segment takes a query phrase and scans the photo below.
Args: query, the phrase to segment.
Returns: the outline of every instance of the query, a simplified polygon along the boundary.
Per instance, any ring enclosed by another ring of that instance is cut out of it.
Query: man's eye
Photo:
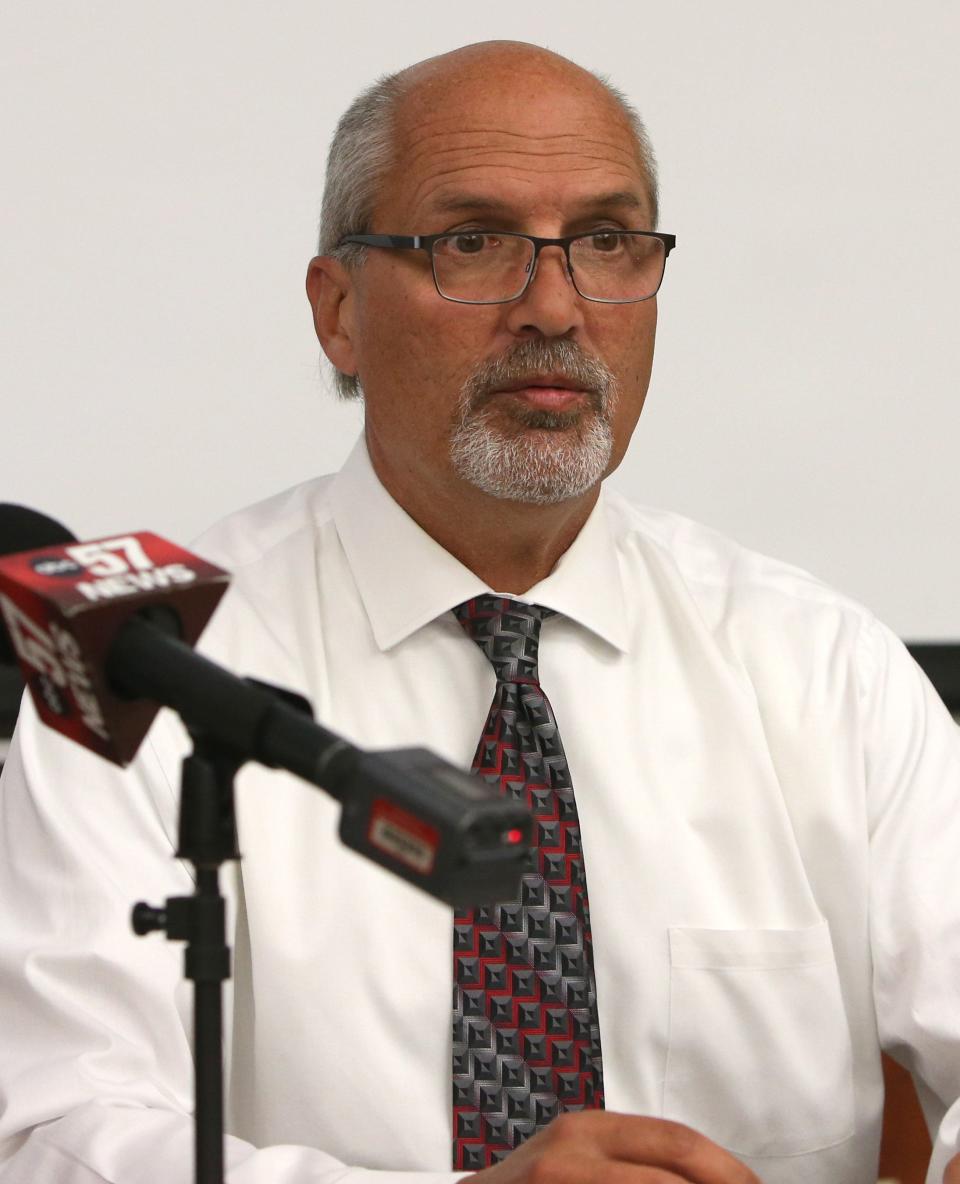
[[[478,254],[490,245],[490,236],[479,232],[467,232],[450,237],[446,244],[449,250],[458,254]]]
[[[599,232],[592,235],[588,241],[591,249],[599,253],[609,253],[617,251],[623,245],[622,241],[622,237],[619,233],[612,231],[607,232]]]

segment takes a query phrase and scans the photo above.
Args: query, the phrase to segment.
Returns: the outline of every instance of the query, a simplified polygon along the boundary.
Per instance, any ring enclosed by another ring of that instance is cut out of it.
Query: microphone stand
[[[224,1184],[224,1121],[222,1031],[222,983],[230,977],[230,950],[226,943],[225,901],[219,890],[219,868],[224,861],[239,859],[234,808],[234,776],[246,758],[236,758],[225,744],[192,731],[193,751],[183,762],[177,857],[192,861],[196,870],[196,889],[193,896],[170,898],[159,908],[140,902],[133,907],[132,925],[139,937],[156,930],[164,931],[168,939],[185,941],[185,976],[194,983],[195,1147],[195,1184]]]
[[[523,872],[532,823],[529,812],[428,752],[418,748],[368,755],[313,722],[311,706],[303,696],[252,678],[242,680],[188,652],[191,677],[181,685],[168,670],[164,655],[149,663],[159,632],[149,627],[126,634],[131,665],[142,672],[132,695],[174,704],[192,739],[193,749],[183,762],[177,857],[191,861],[197,871],[194,896],[169,898],[161,908],[138,902],[132,910],[132,926],[138,936],[162,930],[169,940],[185,941],[185,976],[194,983],[195,1184],[224,1184],[224,1121],[222,1031],[222,985],[231,972],[219,871],[223,862],[239,859],[234,800],[234,776],[247,759],[289,770],[342,801],[340,839],[355,850],[451,904],[474,904],[514,895]],[[237,695],[243,681],[254,695]],[[428,868],[418,861],[429,856]]]

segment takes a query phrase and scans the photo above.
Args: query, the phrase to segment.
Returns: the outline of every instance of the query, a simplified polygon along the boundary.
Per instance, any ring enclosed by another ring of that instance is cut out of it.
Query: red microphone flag
[[[0,609],[26,682],[42,720],[57,731],[119,765],[127,765],[137,751],[160,705],[148,700],[129,701],[116,694],[103,674],[108,648],[124,622],[141,609],[161,604],[177,611],[183,643],[194,646],[227,587],[230,577],[226,572],[150,532],[54,546],[0,558]]]

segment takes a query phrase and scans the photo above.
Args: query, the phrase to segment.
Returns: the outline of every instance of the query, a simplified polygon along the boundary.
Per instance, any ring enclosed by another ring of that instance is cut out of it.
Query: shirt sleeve
[[[181,978],[182,962],[158,933],[138,939],[130,927],[130,908],[138,899],[157,904],[172,896],[193,893],[190,869],[175,857],[178,788],[170,784],[148,741],[128,771],[117,769],[42,727],[26,697],[0,788],[0,1184],[157,1184],[193,1184],[193,1070],[189,1036],[192,1022],[191,987]],[[464,1173],[370,1171],[347,1166],[318,1149],[300,1146],[255,1147],[239,1138],[226,1138],[227,1184],[450,1184]],[[162,718],[157,727],[178,730]]]
[[[934,689],[895,634],[872,618],[866,619],[861,632],[858,657],[866,779],[870,825],[871,922],[874,992],[881,1045],[912,1073],[934,1143],[926,1184],[941,1184],[945,1165],[960,1149],[960,801],[960,731]]]

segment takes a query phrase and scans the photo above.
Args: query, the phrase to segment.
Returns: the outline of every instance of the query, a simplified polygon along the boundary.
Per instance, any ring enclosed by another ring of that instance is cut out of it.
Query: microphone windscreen
[[[6,555],[43,548],[43,547],[76,542],[75,536],[63,525],[42,513],[24,506],[10,503],[0,503],[0,555]]]
[[[0,503],[0,556],[4,556],[77,541],[74,535],[63,525],[38,511],[14,503]],[[0,667],[17,667],[17,658],[10,638],[0,622]]]

